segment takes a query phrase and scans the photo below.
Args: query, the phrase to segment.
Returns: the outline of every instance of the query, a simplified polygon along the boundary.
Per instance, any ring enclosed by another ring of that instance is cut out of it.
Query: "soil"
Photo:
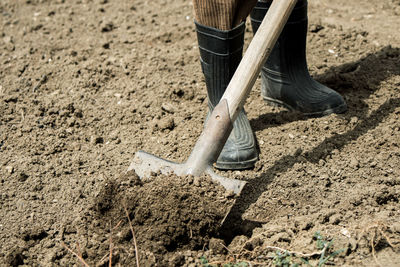
[[[301,256],[316,266],[325,243],[324,257],[333,253],[327,264],[338,266],[400,266],[400,32],[400,2],[396,0],[370,1],[319,0],[309,2],[308,63],[312,77],[341,93],[349,106],[348,113],[318,118],[307,118],[280,108],[267,106],[260,96],[260,81],[256,83],[245,106],[260,149],[260,159],[252,170],[219,172],[225,176],[248,181],[244,191],[236,197],[205,176],[199,177],[154,174],[144,180],[139,180],[135,173],[126,171],[136,151],[143,150],[177,162],[186,160],[201,132],[207,110],[205,86],[202,75],[190,1],[177,0],[143,1],[72,0],[1,0],[0,8],[0,266],[80,266],[79,256],[91,266],[102,265],[135,266],[138,259],[141,266],[200,266],[208,263],[250,266],[278,266],[284,260],[301,263]],[[251,41],[252,34],[248,20],[246,44]]]

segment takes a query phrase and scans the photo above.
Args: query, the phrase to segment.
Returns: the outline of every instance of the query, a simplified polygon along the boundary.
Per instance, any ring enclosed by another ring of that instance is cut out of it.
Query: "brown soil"
[[[313,236],[317,232],[333,242],[327,254],[339,249],[345,250],[330,260],[330,264],[340,266],[400,266],[400,91],[400,4],[398,0],[310,1],[308,44],[309,71],[318,80],[342,93],[350,107],[348,113],[320,118],[305,118],[282,109],[266,106],[260,96],[259,80],[247,101],[246,108],[260,146],[260,159],[254,169],[241,172],[223,172],[223,175],[248,181],[246,188],[237,199],[205,176],[199,178],[156,175],[141,181],[132,173],[125,173],[135,152],[141,149],[180,163],[187,158],[202,129],[207,106],[190,1],[176,0],[149,1],[65,0],[1,0],[0,7],[0,193],[0,266],[79,266],[79,260],[63,244],[82,256],[92,266],[108,263],[111,249],[113,265],[132,266],[136,264],[134,240],[135,235],[141,266],[199,266],[203,260],[219,263],[245,262],[261,266],[274,265],[277,247],[294,252],[309,253],[320,251]],[[306,257],[315,265],[320,255]],[[253,35],[248,26],[246,45]],[[294,255],[292,261],[300,262],[301,253]],[[124,206],[132,222],[128,222]],[[230,209],[229,216],[221,223]]]

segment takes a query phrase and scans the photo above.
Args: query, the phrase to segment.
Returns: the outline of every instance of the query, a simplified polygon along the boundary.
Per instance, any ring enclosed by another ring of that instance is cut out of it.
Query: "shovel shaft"
[[[244,55],[221,100],[226,100],[228,105],[229,113],[232,121],[234,121],[238,114],[253,86],[263,65],[267,59],[291,13],[297,1],[298,0],[274,0],[272,4]]]
[[[233,127],[228,110],[228,107],[226,101],[220,101],[211,114],[193,150],[185,164],[186,166],[187,173],[196,176],[200,175],[216,161]]]

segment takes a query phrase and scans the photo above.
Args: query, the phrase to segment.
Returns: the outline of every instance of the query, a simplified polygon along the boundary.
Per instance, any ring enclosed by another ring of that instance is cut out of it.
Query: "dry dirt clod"
[[[175,112],[175,107],[171,104],[167,103],[163,103],[161,107],[162,110],[167,112],[171,114],[174,114]]]
[[[211,238],[208,245],[210,250],[212,250],[213,253],[218,254],[226,254],[227,252],[226,246],[224,241],[220,239],[215,238]]]
[[[167,118],[162,118],[158,123],[159,126],[161,130],[173,130],[175,126],[175,122],[173,118],[171,117],[165,117]]]
[[[91,136],[90,139],[90,143],[94,145],[99,144],[103,144],[104,142],[104,138],[100,136]]]
[[[12,174],[14,171],[14,167],[9,165],[10,166],[6,166],[5,169],[9,174]]]

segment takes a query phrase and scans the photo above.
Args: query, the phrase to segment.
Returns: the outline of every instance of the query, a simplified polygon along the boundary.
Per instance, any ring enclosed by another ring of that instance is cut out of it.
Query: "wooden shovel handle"
[[[274,0],[245,53],[239,65],[226,90],[221,99],[227,101],[230,117],[233,122],[235,120],[240,110],[243,106],[254,84],[263,65],[267,59],[291,13],[297,1],[298,0]]]

